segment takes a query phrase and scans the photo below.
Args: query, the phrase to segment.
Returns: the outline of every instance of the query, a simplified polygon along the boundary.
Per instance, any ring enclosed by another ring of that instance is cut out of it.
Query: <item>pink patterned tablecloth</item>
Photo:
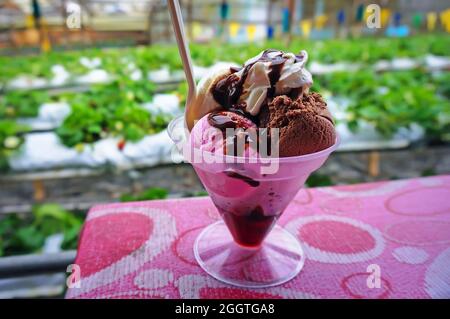
[[[266,289],[239,289],[222,283],[208,276],[196,263],[193,253],[193,243],[195,238],[204,227],[220,219],[211,201],[208,197],[118,204],[97,205],[90,210],[80,240],[76,263],[81,271],[80,288],[69,289],[66,298],[431,298],[450,298],[450,175],[386,182],[308,189],[301,190],[278,222],[301,240],[307,257],[303,270],[296,278],[280,286]],[[381,276],[379,288],[368,288],[368,271],[379,268]]]

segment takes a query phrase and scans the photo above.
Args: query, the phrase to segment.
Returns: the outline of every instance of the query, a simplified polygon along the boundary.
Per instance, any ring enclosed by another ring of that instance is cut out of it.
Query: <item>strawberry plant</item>
[[[8,168],[8,160],[11,155],[19,150],[24,141],[23,133],[27,131],[27,127],[17,124],[13,121],[7,120],[0,120],[0,171]]]
[[[432,77],[428,74],[418,71],[388,72],[377,74],[371,71],[362,71],[355,73],[337,73],[325,75],[316,81],[320,83],[320,87],[315,85],[314,89],[328,90],[334,95],[349,98],[351,102],[347,109],[349,127],[354,130],[358,129],[360,120],[364,120],[374,125],[378,131],[387,136],[391,136],[401,127],[409,127],[413,122],[424,128],[429,138],[446,140],[445,132],[449,130],[450,108],[450,101],[445,96],[445,79],[441,79],[442,83],[434,82]],[[443,97],[436,94],[441,84]]]
[[[94,86],[88,91],[81,94],[69,94],[64,97],[70,101],[73,111],[56,131],[63,144],[70,147],[86,143],[93,143],[106,136],[115,136],[123,139],[118,146],[122,150],[126,141],[138,141],[147,135],[159,132],[165,128],[170,120],[168,115],[152,113],[140,106],[141,103],[151,101],[155,86],[147,80],[133,81],[127,78],[121,78],[109,84]]]
[[[124,194],[120,197],[120,201],[122,202],[141,201],[150,200],[163,199],[167,198],[168,194],[168,190],[164,188],[154,187],[150,188],[149,188],[142,192],[138,194]]]
[[[352,62],[370,65],[379,60],[400,57],[417,58],[429,54],[448,56],[450,45],[450,38],[445,35],[420,35],[406,38],[385,38],[333,39],[321,41],[303,40],[294,40],[288,45],[278,40],[273,40],[261,43],[227,44],[213,41],[207,45],[203,44],[191,44],[190,47],[192,56],[195,63],[202,66],[209,66],[218,60],[240,63],[257,54],[265,48],[270,47],[296,52],[302,49],[306,49],[314,61],[323,63]],[[127,67],[130,62],[145,73],[149,70],[156,69],[166,66],[172,71],[183,69],[177,48],[173,45],[155,45],[130,48],[103,49],[93,48],[77,51],[53,52],[37,56],[0,57],[2,68],[0,75],[0,82],[6,82],[19,75],[25,75],[35,77],[43,77],[49,79],[53,76],[51,69],[53,65],[58,64],[63,65],[72,75],[80,75],[85,73],[89,70],[79,62],[81,57],[93,58],[98,56],[101,60],[101,67],[113,75],[121,74],[127,76]]]
[[[81,143],[92,143],[98,141],[102,136],[102,132],[105,132],[107,125],[107,109],[100,109],[84,104],[75,104],[71,106],[72,110],[71,114],[67,117],[59,128],[57,128],[56,132],[63,144],[69,147],[73,147]]]
[[[83,219],[79,216],[71,212],[65,210],[60,206],[56,204],[44,204],[33,208],[31,217],[14,214],[10,214],[0,218],[0,257],[12,255],[36,253],[40,252],[47,237],[59,233],[63,234],[63,238],[62,249],[76,249],[78,235],[82,225]]]
[[[437,75],[434,79],[435,82],[437,86],[437,93],[440,94],[448,99],[450,99],[450,72],[444,72],[444,73]]]
[[[49,96],[46,92],[42,91],[26,91],[18,90],[16,91],[9,91],[4,95],[0,97],[0,117],[3,118],[31,117],[37,117],[40,105],[50,100]]]

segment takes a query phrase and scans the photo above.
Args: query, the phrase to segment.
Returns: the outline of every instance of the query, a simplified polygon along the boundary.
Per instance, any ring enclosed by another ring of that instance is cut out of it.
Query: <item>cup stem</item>
[[[304,253],[298,240],[290,233],[276,225],[268,235],[261,245],[254,248],[243,247],[234,241],[223,220],[206,227],[198,236],[194,245],[194,254],[198,263],[208,274],[225,283],[246,288],[261,288],[279,285],[295,277],[303,267],[305,259]]]

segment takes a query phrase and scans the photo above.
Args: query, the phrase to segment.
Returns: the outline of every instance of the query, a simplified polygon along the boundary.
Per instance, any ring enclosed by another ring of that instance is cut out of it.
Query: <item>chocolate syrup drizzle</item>
[[[223,132],[224,133],[227,128],[237,129],[238,125],[233,119],[226,115],[221,112],[213,112],[209,114],[208,119],[208,123],[213,127],[217,128]]]
[[[283,67],[288,58],[284,56],[284,52],[273,49],[268,49],[263,52],[259,58],[247,64],[242,68],[232,67],[230,68],[231,74],[218,82],[212,90],[212,94],[215,100],[223,107],[228,110],[235,112],[241,110],[242,115],[246,116],[250,115],[243,111],[245,104],[243,107],[238,105],[238,100],[242,93],[244,83],[252,66],[258,62],[270,62],[270,71],[268,75],[271,87],[268,89],[267,96],[269,98],[273,98],[275,94],[275,87],[280,78]],[[304,55],[300,54],[295,56],[295,63],[301,63],[304,59]],[[241,77],[237,76],[235,73],[239,72],[243,69]],[[250,120],[256,120],[253,116]]]
[[[260,184],[260,182],[252,179],[252,178],[245,176],[234,171],[225,171],[224,173],[229,177],[239,179],[243,181],[252,187],[258,187]]]
[[[242,70],[237,68],[229,68],[232,74],[221,80],[216,84],[212,91],[212,94],[215,100],[226,109],[229,109],[237,104],[238,100],[242,93],[244,83],[252,66],[258,62],[271,62],[271,70],[268,75],[271,83],[271,87],[268,93],[269,96],[273,96],[275,90],[274,89],[276,83],[280,77],[282,68],[287,59],[288,58],[283,57],[283,52],[273,49],[269,49],[264,51],[258,59],[249,63],[244,66],[241,77],[237,76],[236,73]],[[269,53],[273,52],[279,52],[274,56],[269,58]]]
[[[233,147],[233,156],[242,156],[244,151],[249,147],[249,136],[246,131],[242,131],[239,135],[234,135],[231,141],[227,139],[226,132],[227,128],[233,129],[237,129],[241,128],[244,130],[248,128],[246,126],[243,122],[238,116],[232,117],[232,113],[224,111],[218,111],[212,112],[208,115],[208,123],[213,127],[217,128],[222,132],[223,146],[223,154],[228,155],[229,147]],[[243,143],[244,147],[244,150],[238,150],[239,140],[243,138],[244,139]]]

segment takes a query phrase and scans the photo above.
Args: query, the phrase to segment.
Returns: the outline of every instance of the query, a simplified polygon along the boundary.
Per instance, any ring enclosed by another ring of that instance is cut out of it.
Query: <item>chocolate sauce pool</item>
[[[257,206],[247,214],[243,215],[232,212],[223,211],[222,214],[223,218],[236,242],[240,245],[246,247],[258,247],[270,231],[276,222],[280,214],[275,215],[265,216],[262,206]]]

